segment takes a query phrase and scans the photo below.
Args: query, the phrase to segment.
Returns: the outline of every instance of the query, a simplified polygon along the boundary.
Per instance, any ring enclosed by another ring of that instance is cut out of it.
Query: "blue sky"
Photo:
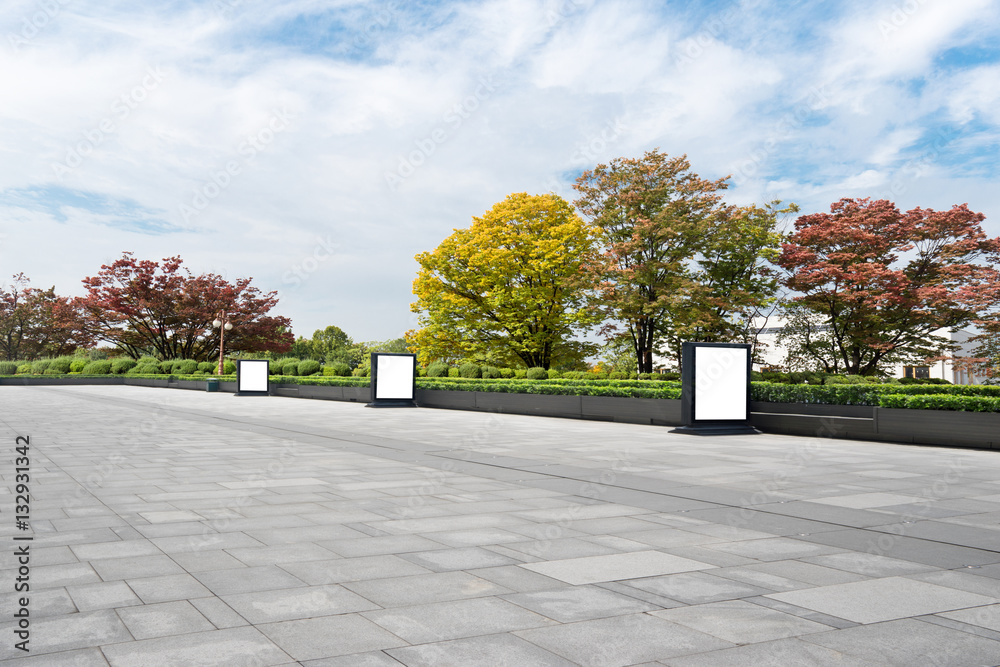
[[[258,288],[280,292],[279,313],[291,317],[297,335],[336,323],[357,340],[394,338],[416,323],[409,309],[416,256],[512,192],[556,192],[571,200],[574,175],[601,162],[658,148],[671,155],[687,154],[695,171],[707,179],[733,175],[726,199],[739,204],[779,199],[798,203],[804,213],[823,211],[841,197],[889,198],[901,208],[946,208],[962,202],[985,214],[988,233],[1000,236],[1000,193],[996,187],[1000,120],[1000,3],[994,0],[875,2],[730,2],[696,3],[569,0],[430,2],[323,0],[211,0],[203,2],[92,2],[88,0],[6,0],[0,14],[0,282],[23,270],[37,286],[81,295],[80,281],[128,250],[145,259],[180,255],[194,272],[213,271],[233,279],[252,275]]]

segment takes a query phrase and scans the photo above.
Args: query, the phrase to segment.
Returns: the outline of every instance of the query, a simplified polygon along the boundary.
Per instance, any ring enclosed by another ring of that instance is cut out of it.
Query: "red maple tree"
[[[13,275],[13,283],[9,289],[0,286],[0,358],[11,360],[20,359],[34,359],[41,356],[58,356],[71,353],[78,347],[88,347],[93,343],[82,327],[79,310],[68,297],[57,296],[53,287],[44,290],[30,286],[30,280],[23,272]]]
[[[943,341],[932,333],[939,328],[959,328],[972,322],[989,307],[989,299],[1000,283],[1000,273],[994,267],[1000,260],[1000,238],[989,239],[980,226],[985,217],[962,204],[945,211],[918,208],[902,213],[888,200],[843,199],[831,205],[831,212],[800,216],[795,223],[795,231],[784,245],[778,264],[790,272],[785,285],[801,294],[794,300],[814,314],[819,324],[824,325],[836,359],[821,360],[829,368],[862,375],[874,374],[887,362],[931,357],[940,350]]]
[[[76,301],[86,315],[86,329],[97,339],[111,343],[133,358],[150,353],[162,359],[185,358],[199,360],[213,360],[218,353],[220,340],[219,329],[213,328],[212,323],[223,310],[234,328],[226,333],[226,350],[236,352],[287,351],[294,341],[288,317],[266,315],[278,302],[276,292],[263,293],[251,284],[252,278],[241,278],[232,283],[213,273],[194,275],[183,266],[180,256],[164,258],[161,262],[136,259],[132,252],[125,252],[121,258],[109,265],[103,265],[98,275],[82,280],[88,294]]]

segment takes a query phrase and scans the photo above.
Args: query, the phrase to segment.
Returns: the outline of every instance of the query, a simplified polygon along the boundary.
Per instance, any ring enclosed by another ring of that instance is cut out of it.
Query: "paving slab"
[[[860,623],[874,623],[972,607],[978,607],[998,603],[999,599],[902,577],[889,577],[878,579],[771,594],[764,596],[780,601]]]
[[[520,567],[575,585],[640,578],[643,577],[711,568],[709,564],[675,556],[657,551],[636,552],[548,561],[521,565]]]
[[[739,665],[1000,664],[1000,453],[768,435],[693,439],[661,427],[429,409],[373,411],[356,404],[274,397],[250,401],[224,394],[135,387],[0,387],[0,437],[32,436],[32,657],[2,653],[11,665],[299,664],[320,667],[555,665]],[[12,583],[18,563],[10,550],[0,550],[0,579]],[[12,621],[16,600],[0,597],[0,613]],[[10,491],[10,470],[0,470],[0,496]]]

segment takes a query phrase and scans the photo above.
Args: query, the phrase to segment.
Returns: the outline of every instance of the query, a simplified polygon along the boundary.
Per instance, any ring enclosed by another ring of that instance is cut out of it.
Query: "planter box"
[[[475,396],[476,410],[485,411],[567,418],[582,418],[580,396],[526,394],[491,392],[473,392]]]
[[[974,412],[878,408],[877,413],[877,426],[879,435],[896,442],[908,442],[916,444],[1000,449],[1000,413],[980,413]]]
[[[350,401],[355,402],[369,402],[370,392],[370,387],[354,387],[311,385],[291,385],[282,384],[278,385],[271,385],[271,395],[326,400]]]
[[[601,396],[581,396],[581,418],[630,423],[676,426],[682,424],[680,400],[667,399],[634,398]]]
[[[415,394],[415,401],[419,407],[424,407],[452,409],[476,410],[476,392],[441,390],[427,390],[417,388]]]
[[[124,376],[109,376],[103,377],[96,377],[84,378],[71,376],[65,377],[47,377],[43,376],[18,378],[14,377],[0,379],[0,385],[40,386],[45,385],[119,385],[124,384]]]

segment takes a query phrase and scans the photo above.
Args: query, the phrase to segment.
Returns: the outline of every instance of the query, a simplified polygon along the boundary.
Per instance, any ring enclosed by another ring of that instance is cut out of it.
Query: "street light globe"
[[[233,326],[232,323],[227,322],[225,325],[225,330],[232,330]]]
[[[222,322],[218,319],[215,319],[212,323],[213,327],[217,328],[221,326]]]

